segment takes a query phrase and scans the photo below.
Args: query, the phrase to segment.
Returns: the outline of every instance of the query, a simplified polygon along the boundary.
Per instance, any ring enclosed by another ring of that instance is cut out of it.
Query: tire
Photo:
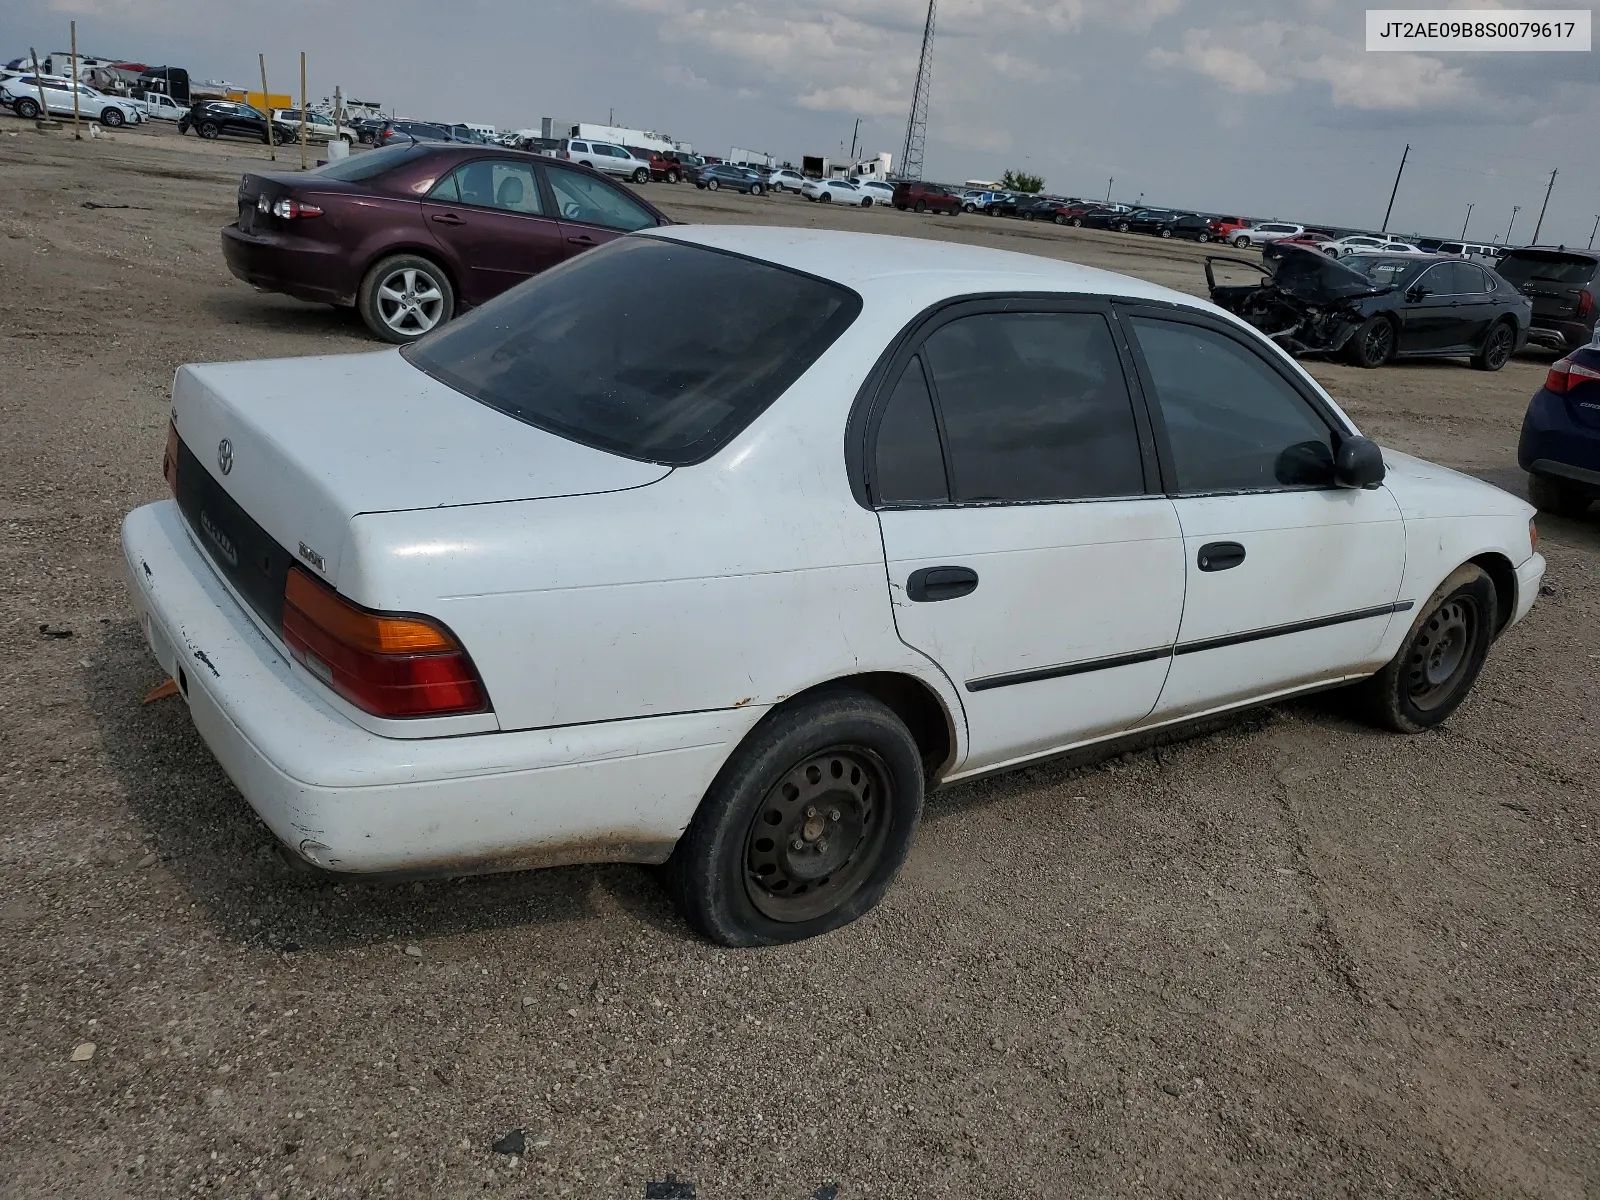
[[[587,160],[580,160],[580,165],[593,169],[593,165],[591,161]]]
[[[819,202],[826,204],[832,203],[831,193],[825,191],[819,194],[818,198]]]
[[[1248,248],[1251,244],[1251,239],[1246,235],[1238,235],[1233,239],[1231,244],[1237,248]]]
[[[1491,327],[1480,350],[1471,358],[1471,365],[1480,371],[1497,372],[1509,361],[1516,343],[1516,332],[1514,326],[1503,319]]]
[[[678,184],[682,178],[677,170],[667,170],[665,177],[666,182],[670,184]]]
[[[1211,235],[1207,232],[1201,232],[1196,235],[1197,243],[1205,244],[1211,240]]]
[[[897,202],[894,206],[897,211],[906,211],[906,205],[898,203]]]
[[[1351,336],[1345,347],[1347,360],[1353,365],[1364,368],[1373,369],[1383,366],[1393,358],[1397,341],[1397,335],[1394,324],[1384,316],[1374,316],[1365,321]]]
[[[971,213],[976,210],[976,206],[970,203],[962,205],[965,212]]]
[[[720,187],[720,182],[716,179],[710,179],[705,185],[706,189],[712,191],[717,191]]]
[[[757,183],[752,186],[751,190],[751,194],[758,197],[764,195],[766,190],[764,185]]]
[[[1116,230],[1121,233],[1125,233],[1129,232],[1129,226],[1127,222],[1119,222],[1116,226]]]
[[[1073,217],[1070,222],[1071,225],[1076,228],[1082,227],[1083,223],[1081,217]]]
[[[697,182],[695,185],[698,190],[706,190],[707,186],[706,184]]]
[[[39,116],[40,110],[38,103],[31,99],[24,97],[17,100],[14,106],[15,115],[23,119],[33,119]]]
[[[381,339],[394,344],[408,344],[449,321],[454,314],[455,300],[453,288],[445,271],[432,260],[417,255],[401,254],[382,259],[367,271],[358,292],[357,309],[368,328]]]
[[[1159,236],[1164,239],[1169,239],[1173,236],[1172,229],[1163,227],[1159,232]]]
[[[1024,220],[1031,222],[1035,219],[1035,214],[1031,212],[1026,212],[1022,214]]]
[[[871,197],[864,197],[862,202],[861,207],[866,208],[872,207],[873,201]]]
[[[1594,498],[1593,492],[1569,481],[1546,475],[1530,474],[1528,481],[1528,496],[1531,503],[1542,512],[1570,518],[1581,517],[1587,512]]]
[[[927,207],[926,203],[922,200],[918,199],[914,206],[914,211],[919,214],[925,212]]]
[[[728,946],[772,945],[802,940],[846,925],[876,905],[904,861],[921,814],[924,779],[918,746],[905,726],[885,704],[858,693],[840,690],[768,716],[745,740],[722,767],[665,867],[666,884],[685,920],[706,939]]]
[[[100,114],[100,123],[108,127],[115,128],[122,126],[126,119],[121,110],[113,107],[108,107]]]
[[[203,121],[198,127],[198,135],[202,138],[209,140],[216,140],[220,135],[220,127],[216,122],[210,121]]]
[[[1417,733],[1441,725],[1460,706],[1477,679],[1499,623],[1497,594],[1488,573],[1470,562],[1456,569],[1424,604],[1394,659],[1379,673],[1355,687],[1355,692],[1369,719],[1381,727],[1400,733]]]
[[[649,182],[649,171],[645,168],[639,168],[634,171],[632,175],[632,180],[637,184],[643,184]]]

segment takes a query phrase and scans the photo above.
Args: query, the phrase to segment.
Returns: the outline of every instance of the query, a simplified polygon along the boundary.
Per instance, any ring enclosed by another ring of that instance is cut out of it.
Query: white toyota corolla
[[[181,687],[200,733],[261,818],[299,859],[333,873],[450,873],[602,860],[666,863],[671,890],[694,927],[725,944],[782,943],[843,925],[874,905],[908,852],[926,789],[1098,741],[1335,684],[1354,683],[1376,721],[1412,732],[1446,720],[1476,680],[1491,642],[1533,605],[1543,571],[1528,504],[1479,481],[1373,445],[1304,371],[1260,334],[1204,302],[1144,282],[1048,259],[922,240],[792,229],[674,226],[622,239],[537,277],[408,348],[361,355],[187,366],[177,373],[165,468],[175,498],[133,511],[122,529],[133,594],[155,656]]]

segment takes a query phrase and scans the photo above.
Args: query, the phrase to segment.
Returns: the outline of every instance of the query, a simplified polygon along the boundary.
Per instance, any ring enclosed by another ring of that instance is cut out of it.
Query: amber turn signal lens
[[[460,650],[455,641],[430,622],[418,618],[390,616],[372,613],[353,605],[300,570],[290,570],[286,582],[285,599],[325,632],[350,648],[372,654],[418,654],[446,652]]]
[[[180,440],[174,421],[169,420],[166,443],[162,461],[162,473],[173,495],[177,496],[178,480],[178,461]]]

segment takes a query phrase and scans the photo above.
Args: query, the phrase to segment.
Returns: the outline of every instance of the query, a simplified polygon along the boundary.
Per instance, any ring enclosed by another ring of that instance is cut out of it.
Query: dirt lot
[[[1086,766],[1042,768],[935,796],[906,871],[879,911],[844,931],[791,949],[732,953],[702,945],[671,914],[649,870],[610,866],[394,887],[335,886],[292,874],[196,735],[181,700],[141,701],[162,679],[129,616],[118,571],[117,524],[124,511],[165,494],[158,467],[172,371],[182,362],[371,349],[353,316],[254,293],[227,275],[217,246],[239,173],[266,152],[145,129],[82,145],[0,116],[0,648],[0,1177],[7,1196],[636,1195],[671,1172],[707,1197],[881,1196],[1593,1196],[1600,1193],[1600,851],[1594,713],[1600,709],[1600,531],[1594,523],[1542,521],[1554,592],[1494,652],[1476,695],[1443,731],[1405,740],[1353,724],[1329,698],[1264,710],[1195,740]],[[1514,488],[1517,423],[1544,365],[1530,356],[1491,376],[1454,364],[1314,369],[1369,433]],[[974,241],[1093,263],[1196,291],[1200,250],[1137,237],[699,193],[660,185],[648,195],[685,220],[814,223]],[[518,1157],[490,1150],[513,1129],[526,1130]]]

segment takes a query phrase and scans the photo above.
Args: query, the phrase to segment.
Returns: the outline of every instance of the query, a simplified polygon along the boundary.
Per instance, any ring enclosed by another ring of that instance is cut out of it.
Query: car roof
[[[1124,275],[1063,261],[985,247],[890,235],[782,227],[714,225],[678,225],[647,231],[643,236],[659,237],[736,253],[834,281],[872,298],[909,297],[919,308],[944,297],[995,292],[1051,292],[1111,295],[1171,302],[1194,308],[1211,308],[1195,297]]]

